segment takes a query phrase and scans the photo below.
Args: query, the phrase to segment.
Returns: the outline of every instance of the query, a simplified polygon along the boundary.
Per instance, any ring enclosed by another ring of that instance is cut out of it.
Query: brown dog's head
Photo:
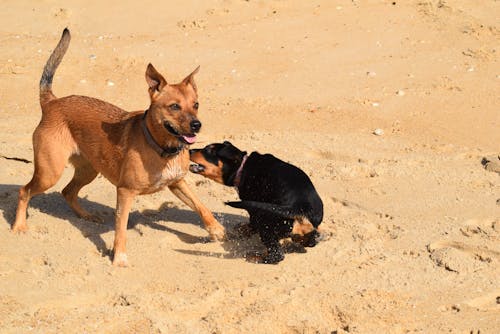
[[[149,63],[146,72],[146,80],[149,86],[149,91],[151,102],[147,115],[147,122],[149,129],[157,139],[161,139],[162,143],[171,143],[176,140],[184,144],[193,144],[196,140],[196,133],[198,133],[201,127],[201,122],[198,120],[197,115],[199,105],[196,85],[194,81],[194,75],[198,72],[199,66],[179,84],[168,84],[162,75]]]
[[[194,173],[202,175],[219,183],[229,186],[234,186],[234,180],[237,172],[241,165],[246,152],[240,150],[226,140],[224,143],[214,143],[208,145],[202,149],[190,149],[190,160],[195,163],[190,166],[190,171]]]

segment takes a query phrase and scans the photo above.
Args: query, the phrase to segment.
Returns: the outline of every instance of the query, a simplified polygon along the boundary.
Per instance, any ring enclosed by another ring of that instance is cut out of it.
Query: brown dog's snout
[[[202,125],[202,124],[199,120],[195,119],[190,122],[190,127],[191,131],[195,132],[199,132]]]

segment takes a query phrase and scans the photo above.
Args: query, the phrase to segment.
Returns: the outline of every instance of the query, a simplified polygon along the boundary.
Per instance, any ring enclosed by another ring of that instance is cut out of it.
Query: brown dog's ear
[[[146,73],[145,75],[147,83],[148,83],[150,95],[152,96],[155,92],[160,92],[163,87],[167,85],[166,81],[160,73],[155,69],[151,63],[149,63],[147,67]]]
[[[200,67],[199,65],[196,69],[183,80],[182,83],[186,85],[190,84],[197,93],[197,88],[196,84],[194,80],[194,75],[199,71]]]

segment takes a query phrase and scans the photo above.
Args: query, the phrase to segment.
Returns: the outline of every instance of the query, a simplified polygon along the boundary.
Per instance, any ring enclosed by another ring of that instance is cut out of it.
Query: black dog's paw
[[[263,261],[264,255],[258,252],[248,252],[245,256],[246,261],[252,263],[258,264],[259,263],[264,263]]]
[[[282,248],[285,253],[305,253],[307,252],[303,245],[295,242],[293,240],[285,239],[282,243]]]
[[[250,252],[246,254],[246,261],[253,263],[260,264],[277,264],[283,260],[284,259],[284,255],[282,251],[278,252],[269,252],[269,253],[265,255],[258,252]]]
[[[284,253],[282,249],[280,248],[271,248],[273,249],[268,249],[268,253],[263,259],[263,263],[270,264],[276,264],[284,260]]]

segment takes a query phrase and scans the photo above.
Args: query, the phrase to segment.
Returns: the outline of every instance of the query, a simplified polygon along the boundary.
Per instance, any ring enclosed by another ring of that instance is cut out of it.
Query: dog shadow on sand
[[[29,214],[30,209],[36,209],[45,214],[53,216],[67,221],[79,230],[83,236],[91,241],[103,256],[111,257],[112,253],[102,236],[104,234],[114,230],[114,208],[83,198],[79,199],[81,205],[91,213],[95,213],[101,217],[104,222],[98,223],[79,218],[71,209],[60,192],[52,192],[34,196],[30,201],[28,212],[28,227],[36,226],[36,222],[30,221]],[[245,227],[248,220],[247,216],[217,212],[213,215],[226,229],[226,239],[221,244],[225,252],[217,252],[194,250],[174,249],[178,252],[195,256],[202,256],[226,259],[245,258],[248,254],[261,252],[265,250],[258,236],[248,231]],[[188,209],[169,206],[168,201],[158,210],[147,209],[140,212],[136,210],[131,211],[128,224],[128,230],[134,229],[142,234],[141,225],[147,226],[152,229],[174,234],[183,242],[189,244],[210,243],[209,236],[202,237],[189,234],[166,225],[165,222],[171,222],[191,224],[204,228],[197,213]],[[7,225],[14,223],[20,185],[0,184],[0,206]],[[290,245],[285,245],[285,252],[304,252]]]

